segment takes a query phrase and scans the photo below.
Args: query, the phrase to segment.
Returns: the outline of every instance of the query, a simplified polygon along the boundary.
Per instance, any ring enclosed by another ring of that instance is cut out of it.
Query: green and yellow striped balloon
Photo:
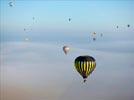
[[[90,56],[80,56],[76,58],[75,61],[75,67],[76,69],[83,78],[85,83],[87,77],[93,72],[96,66],[96,63],[94,58]]]

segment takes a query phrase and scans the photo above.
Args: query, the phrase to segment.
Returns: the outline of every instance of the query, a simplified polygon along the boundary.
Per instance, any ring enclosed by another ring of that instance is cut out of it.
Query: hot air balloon
[[[86,55],[88,56],[80,56],[75,59],[74,63],[75,67],[79,74],[83,77],[84,81],[85,82],[86,82],[86,78],[93,72],[96,67],[96,63],[94,58],[90,56]]]
[[[96,41],[96,38],[94,36],[93,41]]]
[[[63,49],[64,53],[67,54],[69,52],[70,48],[68,46],[64,46]]]
[[[95,35],[96,35],[96,32],[92,33]]]
[[[9,6],[12,7],[13,7],[13,2],[9,2]]]
[[[129,23],[127,26],[128,27],[130,27]]]
[[[35,20],[35,17],[31,18],[34,20]]]
[[[71,21],[71,18],[67,19],[70,21]]]
[[[117,27],[118,29],[118,26]]]
[[[29,40],[28,36],[26,39],[25,37],[25,41],[29,41]]]
[[[93,34],[92,37],[94,38],[92,38],[94,42],[96,39],[96,32],[91,33]]]
[[[100,36],[102,37],[103,35],[101,32]]]

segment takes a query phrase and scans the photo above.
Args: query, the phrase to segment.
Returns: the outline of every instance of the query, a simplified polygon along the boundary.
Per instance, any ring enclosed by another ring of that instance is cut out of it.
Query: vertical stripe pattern
[[[83,56],[84,57],[79,58],[81,57],[75,59],[75,67],[76,69],[83,78],[87,78],[94,70],[96,66],[96,64],[95,60],[90,58],[90,59]]]

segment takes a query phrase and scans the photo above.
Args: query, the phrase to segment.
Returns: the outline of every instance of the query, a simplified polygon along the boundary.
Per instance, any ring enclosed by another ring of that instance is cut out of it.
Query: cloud
[[[24,42],[6,42],[2,44],[1,52],[2,62],[2,82],[2,86],[6,87],[7,94],[7,100],[16,100],[19,98],[27,100],[67,100],[80,100],[84,98],[85,100],[89,100],[89,98],[93,100],[99,100],[97,99],[106,100],[113,100],[111,99],[126,100],[124,99],[131,100],[133,97],[133,93],[132,95],[134,89],[132,88],[134,79],[133,70],[132,64],[134,66],[132,59],[134,59],[133,52],[125,51],[119,53],[116,51],[117,47],[119,51],[128,46],[127,50],[131,48],[130,42],[122,42],[104,43],[107,45],[102,45],[101,43],[96,44],[93,48],[94,43],[90,45],[89,49],[84,45],[71,45],[70,53],[66,56],[62,50],[63,44],[50,43]],[[93,56],[96,60],[97,65],[95,70],[87,80],[87,83],[85,84],[82,83],[83,79],[75,69],[74,66],[74,60],[77,56],[87,54]],[[109,52],[109,47],[115,50]],[[99,50],[95,50],[96,47]],[[117,46],[122,45],[119,47]],[[108,48],[107,50],[104,49]]]

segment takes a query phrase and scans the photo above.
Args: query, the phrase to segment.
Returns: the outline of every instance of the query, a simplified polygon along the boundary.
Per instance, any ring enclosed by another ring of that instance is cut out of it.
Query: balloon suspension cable
[[[84,82],[85,84],[86,80],[85,78],[83,82]]]
[[[66,51],[65,54],[66,55],[67,55]]]

